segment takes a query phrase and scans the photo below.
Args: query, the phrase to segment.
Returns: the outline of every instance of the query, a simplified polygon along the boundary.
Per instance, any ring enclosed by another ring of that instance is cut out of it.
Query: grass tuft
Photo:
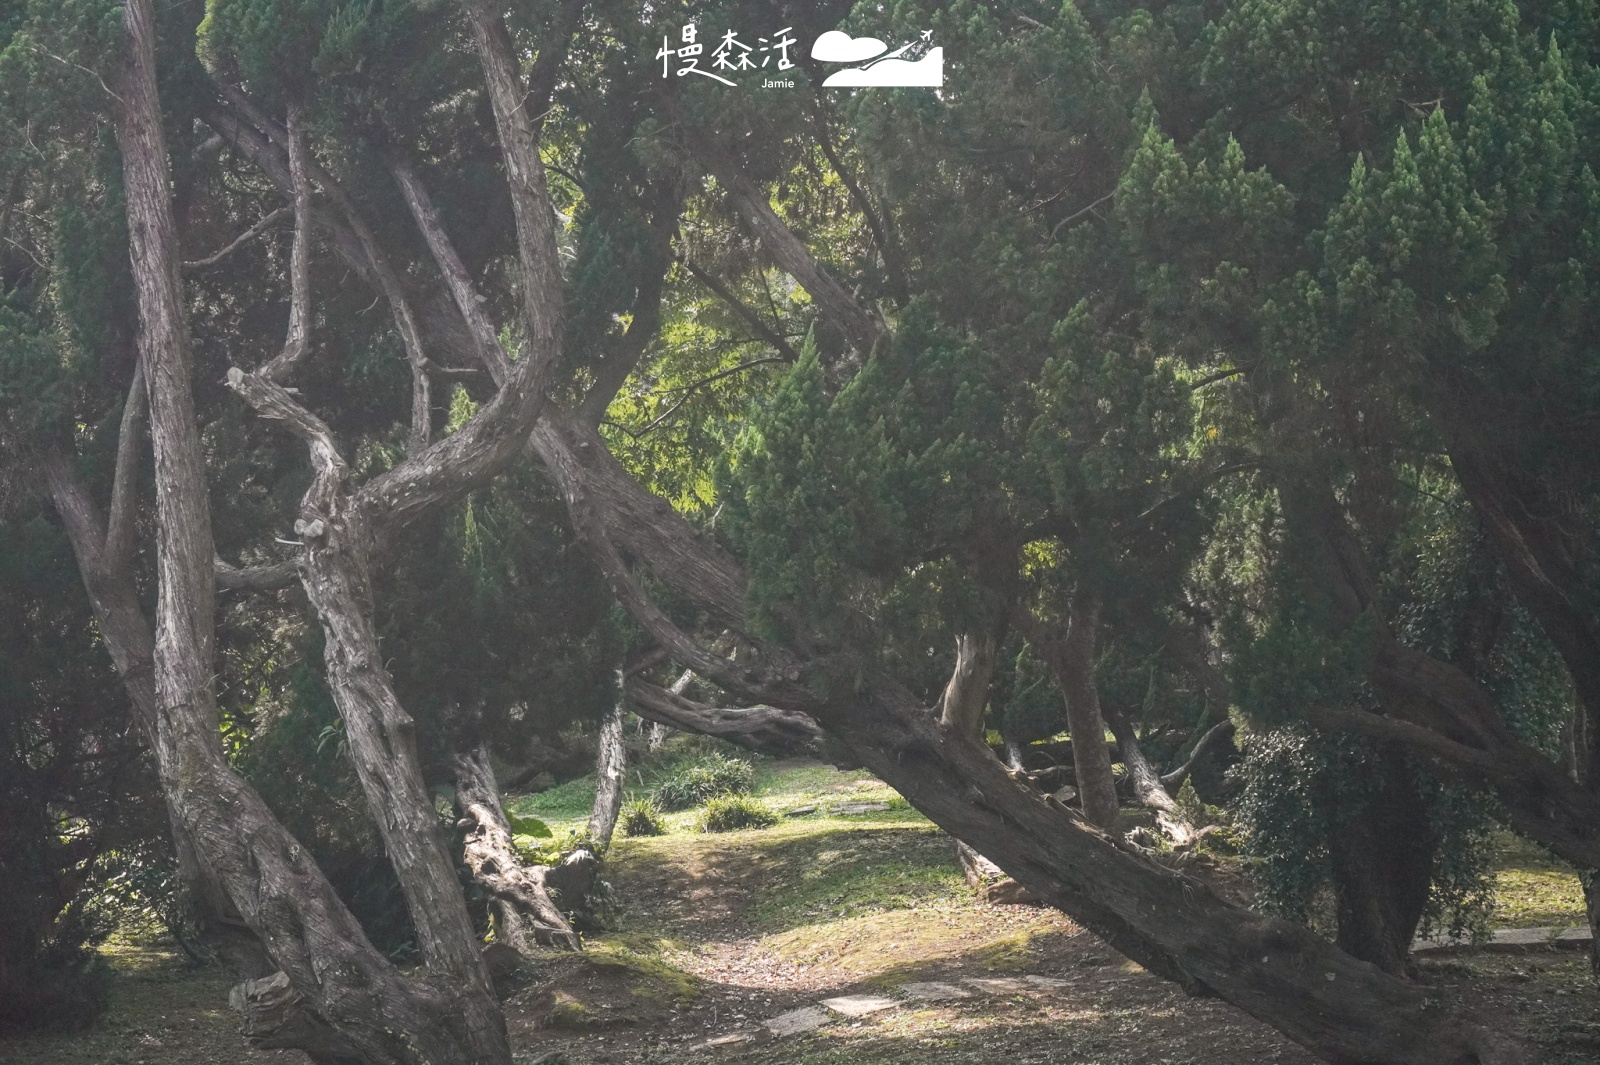
[[[748,795],[726,794],[713,797],[705,803],[698,825],[701,832],[724,832],[737,830],[767,828],[780,822],[780,816],[765,803]]]
[[[666,834],[667,826],[653,800],[648,798],[629,801],[621,808],[618,826],[623,834],[630,837],[658,836]]]

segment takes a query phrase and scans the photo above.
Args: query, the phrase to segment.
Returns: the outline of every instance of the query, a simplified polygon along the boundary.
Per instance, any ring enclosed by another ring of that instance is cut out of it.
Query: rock
[[[788,809],[783,812],[786,817],[800,817],[816,813],[819,807],[816,804],[800,806]]]
[[[910,998],[928,1002],[935,1002],[971,998],[973,993],[952,984],[937,982],[916,982],[903,985],[898,989]]]
[[[849,1017],[862,1017],[899,1005],[894,999],[878,996],[854,995],[838,997],[822,1000],[821,1005],[831,1010]]]
[[[734,1032],[707,1041],[704,1046],[708,1048],[736,1045],[755,1041],[755,1036],[750,1032]]]
[[[817,1006],[808,1006],[785,1013],[762,1022],[764,1028],[777,1038],[800,1033],[818,1028],[830,1023],[831,1017],[828,1012]]]

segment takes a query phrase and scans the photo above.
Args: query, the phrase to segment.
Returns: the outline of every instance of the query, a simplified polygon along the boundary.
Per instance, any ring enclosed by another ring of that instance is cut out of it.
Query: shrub
[[[752,787],[754,770],[751,764],[745,760],[714,754],[697,764],[681,769],[661,782],[656,788],[653,796],[656,809],[664,811],[684,810],[702,804],[719,795],[747,794]]]
[[[766,804],[747,795],[739,794],[724,794],[712,798],[706,802],[698,823],[699,830],[703,832],[720,832],[768,827],[779,822],[780,816]]]
[[[633,801],[624,805],[620,811],[619,826],[624,835],[632,837],[664,835],[666,831],[666,826],[657,807],[651,799],[646,798]]]

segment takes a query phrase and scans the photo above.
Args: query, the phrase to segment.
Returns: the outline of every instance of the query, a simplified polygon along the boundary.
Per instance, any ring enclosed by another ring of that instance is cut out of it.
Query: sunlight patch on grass
[[[932,964],[977,956],[987,967],[1012,968],[1031,964],[1030,945],[1034,935],[1058,929],[1055,920],[1045,910],[1033,915],[1027,925],[993,923],[976,914],[969,903],[922,907],[916,910],[893,910],[810,924],[762,937],[759,945],[791,963],[833,969],[861,981],[895,984]]]
[[[1496,863],[1495,882],[1496,908],[1490,925],[1505,928],[1584,925],[1587,920],[1581,885],[1575,873],[1541,848],[1508,832],[1497,832],[1495,838]]]
[[[1502,869],[1495,874],[1496,909],[1493,922],[1494,926],[1510,928],[1579,925],[1587,921],[1580,882],[1573,873],[1549,869]]]

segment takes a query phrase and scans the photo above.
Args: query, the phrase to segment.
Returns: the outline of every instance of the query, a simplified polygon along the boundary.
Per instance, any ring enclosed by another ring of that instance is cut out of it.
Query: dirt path
[[[1312,1059],[1270,1030],[1221,1004],[1194,1000],[1120,958],[1054,910],[977,903],[960,885],[947,840],[923,827],[845,826],[837,830],[630,842],[614,854],[613,885],[623,904],[617,931],[594,939],[594,957],[561,962],[547,971],[557,990],[526,993],[512,1003],[513,1036],[528,1058],[563,1048],[574,1062],[990,1062],[1003,1047],[1006,1060],[1019,1063],[1120,1062],[1310,1063]],[[896,1003],[855,1019],[828,1011],[829,1023],[800,1034],[774,1038],[760,1022],[848,994],[891,999]],[[872,867],[938,868],[942,859],[947,882],[920,898],[893,898],[894,876],[871,876]],[[908,997],[906,984],[948,984],[964,995],[934,1002]],[[673,998],[654,964],[688,976],[693,991]]]

